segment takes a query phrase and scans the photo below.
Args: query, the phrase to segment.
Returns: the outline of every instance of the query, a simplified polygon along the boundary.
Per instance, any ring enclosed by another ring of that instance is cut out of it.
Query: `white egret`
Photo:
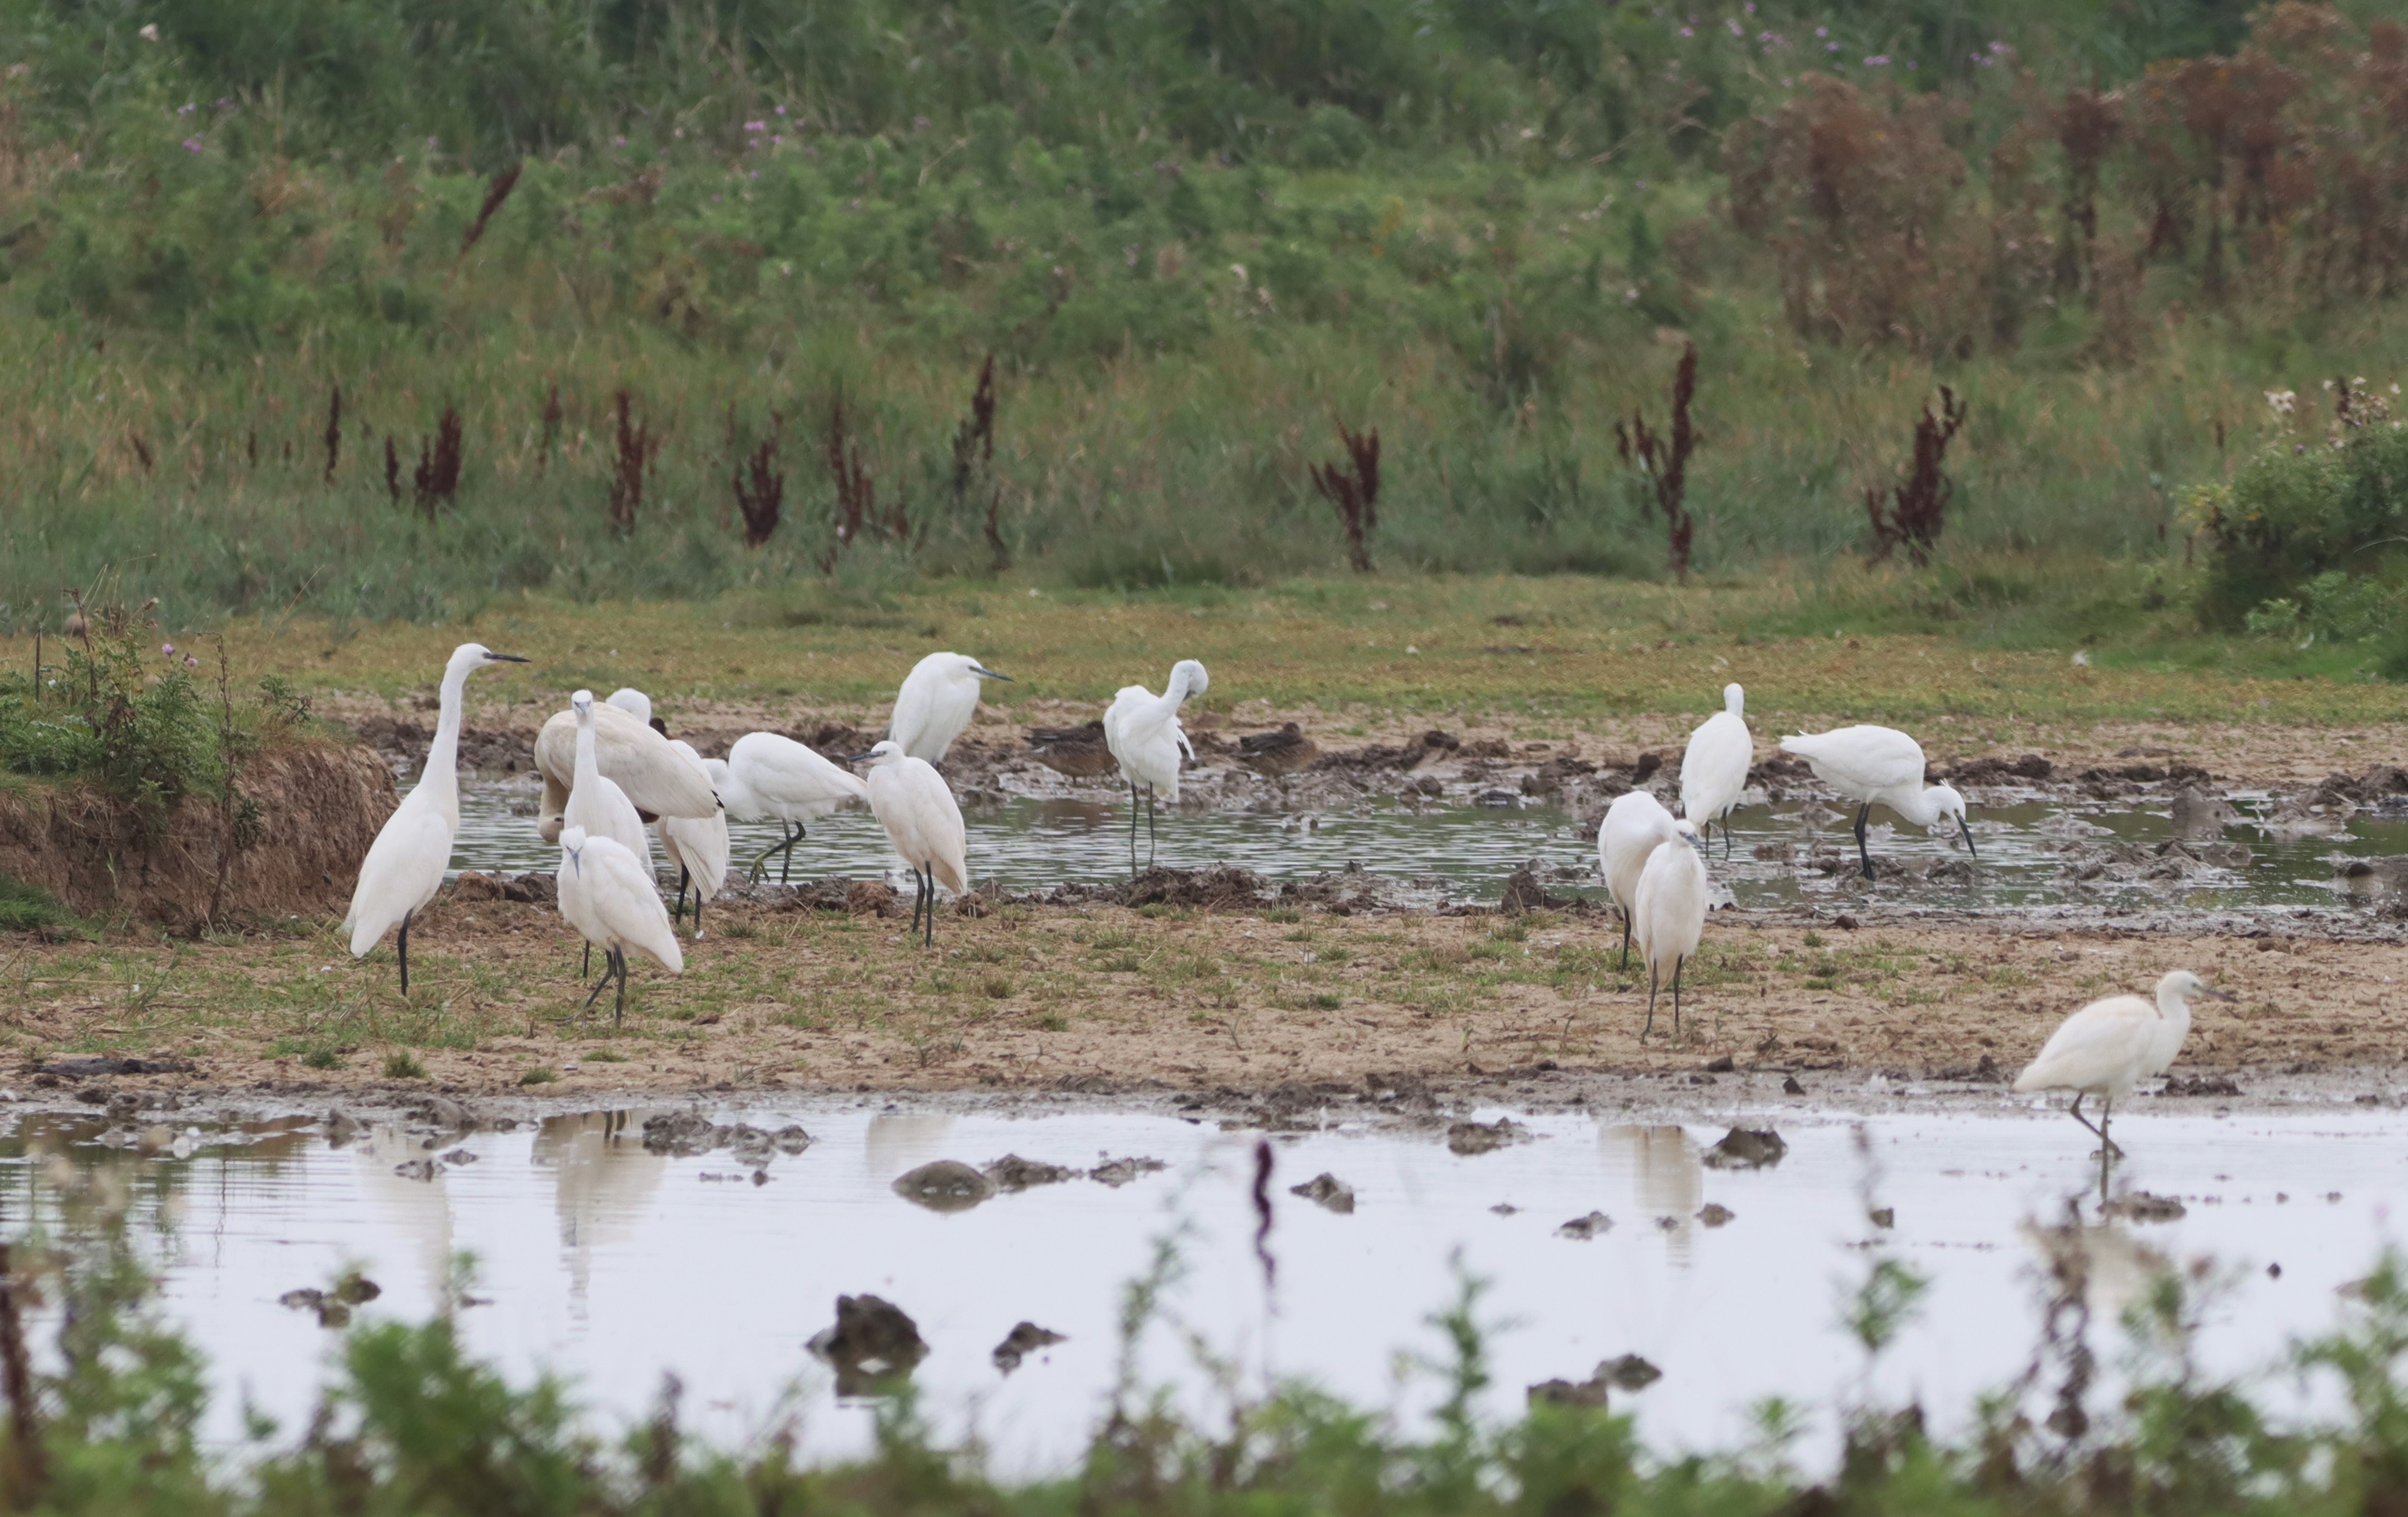
[[[723,887],[732,854],[726,812],[721,809],[706,820],[663,816],[655,824],[665,852],[679,868],[679,884],[671,923],[681,920],[690,881],[695,898],[695,940],[703,937],[702,906]],[[671,739],[671,744],[708,774],[709,770],[696,750],[682,740]]]
[[[804,744],[777,733],[755,732],[738,738],[725,761],[709,761],[711,776],[729,814],[742,821],[776,820],[781,825],[781,842],[763,852],[749,869],[757,880],[770,853],[781,854],[781,883],[788,880],[792,847],[806,836],[804,823],[830,813],[844,804],[867,800],[868,789],[862,780]]]
[[[641,814],[616,782],[599,773],[595,730],[596,706],[591,690],[578,690],[571,697],[571,714],[577,723],[572,785],[562,810],[563,827],[577,826],[592,837],[608,837],[627,851],[650,880],[652,874],[651,842]],[[584,968],[591,968],[589,949]]]
[[[1725,819],[1739,805],[1753,761],[1753,737],[1743,717],[1744,689],[1734,681],[1724,688],[1725,709],[1714,714],[1692,733],[1684,751],[1680,779],[1682,814],[1699,828],[1720,825],[1728,857],[1733,840]]]
[[[597,765],[602,775],[615,782],[648,821],[663,816],[708,819],[719,808],[705,774],[672,748],[666,738],[631,712],[611,705],[597,705],[594,713]],[[578,723],[574,711],[562,711],[551,717],[539,731],[535,745],[535,760],[543,783],[538,827],[547,842],[557,842],[573,778]]]
[[[605,699],[607,705],[635,717],[639,723],[666,737],[666,723],[654,715],[650,698],[646,693],[633,687],[621,687]]]
[[[1782,738],[1781,750],[1805,759],[1818,779],[1860,805],[1854,827],[1864,877],[1870,880],[1874,872],[1865,838],[1870,806],[1882,803],[1911,823],[1929,828],[1944,819],[1955,822],[1970,853],[1978,857],[1966,820],[1966,804],[1958,793],[1945,784],[1925,785],[1926,758],[1919,745],[1906,734],[1885,727],[1859,724],[1815,735],[1795,735]]]
[[[606,972],[584,1003],[589,1009],[615,974],[619,988],[613,1021],[623,1020],[627,980],[626,951],[633,949],[673,974],[682,974],[682,955],[671,923],[649,873],[635,854],[608,836],[590,836],[572,820],[562,831],[562,860],[556,882],[559,911],[591,946],[606,948]]]
[[[1154,804],[1157,792],[1177,804],[1182,753],[1192,759],[1195,755],[1178,718],[1183,700],[1209,689],[1209,673],[1200,662],[1191,659],[1176,662],[1163,694],[1158,697],[1141,684],[1122,688],[1101,720],[1106,742],[1131,791],[1129,851],[1133,875],[1137,871],[1135,849],[1138,789],[1145,785],[1149,866],[1153,863],[1155,840]]]
[[[353,957],[365,955],[395,927],[401,990],[407,995],[408,984],[407,945],[410,920],[431,902],[442,884],[459,823],[457,758],[466,682],[470,673],[491,662],[525,663],[524,658],[493,652],[480,644],[459,645],[448,660],[439,687],[439,712],[437,729],[419,781],[382,825],[361,866],[344,923]]]
[[[1622,967],[1627,968],[1638,881],[1651,853],[1660,844],[1679,837],[1675,818],[1648,791],[1632,790],[1612,801],[1598,831],[1599,865],[1610,893],[1621,911],[1624,923]]]
[[[1635,885],[1632,914],[1635,936],[1650,974],[1649,1009],[1641,1038],[1651,1032],[1656,995],[1669,965],[1676,1039],[1680,1030],[1682,969],[1701,940],[1711,889],[1700,841],[1692,823],[1684,819],[1674,822],[1675,837],[1653,848]]]
[[[959,894],[968,893],[965,826],[957,804],[942,777],[928,762],[905,753],[897,742],[887,738],[851,761],[872,766],[867,783],[868,805],[915,880],[915,910],[910,928],[917,930],[925,917],[927,944],[932,945],[939,882]]]
[[[953,742],[969,723],[980,698],[982,680],[1011,678],[983,666],[978,659],[952,652],[928,654],[916,665],[900,686],[887,735],[909,756],[940,763]]]
[[[2170,1066],[2189,1029],[2191,998],[2233,1001],[2231,995],[2207,987],[2192,971],[2176,969],[2159,979],[2153,1000],[2134,994],[2113,996],[2089,1003],[2067,1017],[2012,1085],[2017,1094],[2068,1090],[2075,1092],[2070,1113],[2100,1138],[2103,1155],[2121,1155],[2107,1133],[2114,1100],[2128,1093],[2140,1079]],[[2102,1100],[2100,1122],[2094,1125],[2081,1112],[2083,1097],[2096,1095]]]

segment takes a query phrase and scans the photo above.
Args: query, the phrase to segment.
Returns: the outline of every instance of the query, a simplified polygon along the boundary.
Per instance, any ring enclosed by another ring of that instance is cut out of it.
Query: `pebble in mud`
[[[1289,1193],[1312,1201],[1333,1212],[1344,1214],[1352,1214],[1355,1207],[1355,1195],[1353,1188],[1327,1172],[1324,1172],[1310,1181],[1291,1187]]]
[[[921,1206],[942,1212],[966,1210],[996,1195],[996,1184],[975,1168],[954,1160],[938,1160],[921,1166],[897,1178],[893,1183],[895,1193]]]
[[[1018,1368],[1026,1353],[1066,1341],[1068,1336],[1039,1326],[1029,1321],[1020,1321],[992,1352],[992,1359],[999,1370],[1008,1375]]]
[[[1119,1159],[1107,1159],[1089,1171],[1088,1178],[1112,1188],[1119,1188],[1146,1174],[1161,1171],[1167,1167],[1163,1161],[1149,1157],[1132,1156]]]
[[[1529,1129],[1507,1117],[1491,1123],[1465,1121],[1453,1123],[1446,1132],[1449,1150],[1461,1157],[1489,1152],[1511,1144],[1529,1140]]]
[[[1734,1127],[1700,1158],[1707,1167],[1753,1169],[1777,1166],[1787,1152],[1786,1142],[1772,1129],[1748,1129]]]
[[[1736,1213],[1718,1203],[1709,1203],[1695,1214],[1695,1219],[1707,1228],[1719,1228],[1735,1220]]]
[[[931,1352],[909,1313],[881,1297],[866,1294],[838,1296],[835,1324],[810,1338],[809,1351],[837,1370],[837,1394],[847,1396],[873,1393],[885,1383],[908,1375]]]
[[[1009,1154],[984,1166],[982,1173],[998,1190],[1009,1193],[1022,1191],[1035,1186],[1067,1181],[1078,1177],[1079,1171],[1073,1168],[1029,1160],[1015,1154]]]
[[[1613,1226],[1612,1219],[1600,1211],[1594,1211],[1564,1223],[1555,1229],[1556,1236],[1576,1240],[1588,1240],[1602,1236]]]

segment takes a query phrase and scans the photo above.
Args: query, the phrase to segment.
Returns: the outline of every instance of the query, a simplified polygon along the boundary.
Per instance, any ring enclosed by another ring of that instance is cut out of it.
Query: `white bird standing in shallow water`
[[[664,816],[706,820],[719,809],[705,774],[674,750],[666,738],[649,724],[649,700],[630,689],[617,694],[642,703],[643,717],[620,706],[598,704],[594,713],[597,765],[603,776],[614,781],[648,821]],[[543,784],[538,828],[547,842],[557,842],[573,778],[578,721],[574,711],[562,711],[550,718],[539,731],[533,751]]]
[[[459,823],[457,750],[462,726],[465,686],[469,674],[490,662],[526,663],[524,658],[493,652],[480,644],[459,645],[449,659],[440,683],[438,723],[419,782],[384,823],[362,864],[344,923],[353,957],[363,957],[396,925],[400,987],[406,996],[408,986],[407,946],[410,920],[432,900],[441,886]]]
[[[1673,1024],[1676,1040],[1680,1030],[1682,968],[1700,942],[1712,891],[1699,841],[1693,825],[1684,819],[1674,822],[1675,837],[1656,845],[1648,855],[1634,891],[1634,934],[1650,972],[1650,1003],[1641,1040],[1651,1032],[1657,989],[1669,978],[1673,999]]]
[[[776,733],[755,732],[738,738],[725,761],[707,761],[710,775],[730,815],[744,821],[776,820],[781,824],[781,843],[764,851],[749,868],[752,878],[758,879],[770,853],[781,854],[781,883],[788,880],[793,846],[806,836],[804,823],[849,803],[867,800],[867,787],[858,777],[802,743]]]
[[[1157,792],[1177,804],[1182,753],[1190,759],[1195,756],[1180,721],[1181,707],[1188,696],[1204,693],[1209,687],[1209,673],[1200,662],[1191,659],[1175,663],[1164,694],[1158,697],[1141,684],[1122,688],[1101,720],[1106,742],[1131,791],[1129,850],[1133,876],[1137,871],[1135,852],[1138,788],[1145,785],[1149,866],[1153,864],[1154,845],[1154,802]]]
[[[1613,800],[1600,824],[1598,838],[1600,867],[1611,894],[1621,910],[1624,924],[1622,967],[1627,969],[1633,933],[1633,915],[1639,880],[1651,853],[1658,845],[1678,837],[1676,820],[1648,791],[1633,790]]]
[[[2076,1094],[2070,1113],[2101,1139],[2102,1155],[2121,1155],[2107,1133],[2114,1100],[2128,1093],[2140,1079],[2170,1067],[2190,1028],[2189,999],[2234,1000],[2229,994],[2209,988],[2190,971],[2178,969],[2168,973],[2157,982],[2154,1001],[2135,994],[2095,1000],[2067,1017],[2012,1085],[2016,1093],[2071,1090]],[[2099,1095],[2102,1104],[2100,1122],[2094,1125],[2081,1112],[2085,1095]]]
[[[931,947],[939,882],[959,894],[968,894],[965,827],[957,804],[943,779],[928,762],[904,753],[899,744],[887,738],[851,761],[872,765],[867,785],[868,804],[915,880],[915,909],[910,930],[919,930],[924,915],[927,942]]]
[[[900,686],[887,735],[906,755],[935,763],[941,762],[951,744],[970,723],[980,698],[982,680],[1011,678],[983,666],[976,658],[951,652],[928,654],[914,666]]]
[[[1753,738],[1743,717],[1743,689],[1736,681],[1724,687],[1725,709],[1714,714],[1692,733],[1685,749],[1680,776],[1682,814],[1698,827],[1721,826],[1727,858],[1733,842],[1724,819],[1736,808],[1744,791],[1753,758]]]
[[[1900,731],[1874,725],[1852,725],[1818,735],[1794,735],[1782,739],[1781,750],[1805,759],[1819,780],[1860,804],[1854,829],[1865,879],[1875,877],[1866,842],[1867,821],[1872,804],[1884,804],[1911,823],[1929,828],[1943,819],[1955,821],[1970,853],[1978,857],[1966,820],[1966,804],[1958,793],[1945,784],[1925,785],[1926,756],[1914,739]]]
[[[703,938],[702,906],[724,886],[732,851],[725,810],[719,810],[707,820],[662,816],[655,825],[665,852],[681,871],[671,923],[681,918],[689,881],[695,897],[695,940]],[[697,751],[687,742],[671,738],[671,743],[708,775],[710,771]]]
[[[572,821],[562,829],[562,862],[556,881],[559,911],[591,946],[598,944],[606,948],[606,971],[585,1002],[588,1009],[615,976],[619,987],[613,1021],[623,1021],[627,980],[626,951],[632,948],[671,973],[682,975],[682,956],[670,921],[647,870],[631,852],[608,837],[592,837]]]

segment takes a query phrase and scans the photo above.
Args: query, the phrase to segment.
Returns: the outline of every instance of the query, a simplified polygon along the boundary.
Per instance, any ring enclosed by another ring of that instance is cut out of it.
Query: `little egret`
[[[1633,893],[1634,933],[1650,974],[1649,1008],[1641,1040],[1651,1032],[1656,995],[1668,965],[1673,1002],[1673,1024],[1676,1040],[1680,1030],[1682,969],[1700,942],[1711,890],[1700,842],[1693,825],[1684,819],[1674,822],[1675,837],[1656,846],[1648,855]]]
[[[585,1002],[588,1009],[615,974],[619,988],[613,1021],[623,1021],[627,980],[626,951],[632,948],[674,975],[682,973],[682,956],[670,920],[646,870],[636,855],[607,836],[591,836],[572,820],[562,831],[562,860],[556,882],[559,911],[591,946],[606,948],[606,972]]]
[[[2157,983],[2154,1000],[2136,995],[2116,995],[2089,1003],[2066,1018],[2012,1085],[2016,1093],[2072,1090],[2071,1115],[2100,1138],[2103,1155],[2121,1155],[2108,1135],[2113,1101],[2128,1093],[2140,1079],[2170,1066],[2189,1029],[2191,998],[2233,1001],[2231,995],[2209,988],[2193,972],[2179,969],[2167,973]],[[2093,1125],[2081,1110],[2083,1097],[2095,1095],[2102,1100],[2100,1122]]]
[[[1209,673],[1200,662],[1190,659],[1175,663],[1164,694],[1157,697],[1140,684],[1122,688],[1101,720],[1106,741],[1131,793],[1129,852],[1133,876],[1137,870],[1135,851],[1138,787],[1145,785],[1149,866],[1153,864],[1155,841],[1154,801],[1157,792],[1177,804],[1182,753],[1192,759],[1194,754],[1178,718],[1183,700],[1209,688]]]
[[[942,777],[928,762],[905,753],[899,743],[888,738],[850,761],[872,766],[867,784],[868,805],[915,880],[915,909],[910,930],[919,930],[924,916],[927,942],[931,947],[939,882],[959,894],[968,893],[965,829],[959,808]]]
[[[631,687],[623,687],[607,697],[605,704],[635,717],[640,723],[661,736],[666,737],[666,723],[653,713],[650,698],[643,691]]]
[[[592,837],[608,837],[624,849],[650,880],[652,870],[650,837],[640,812],[614,781],[599,773],[595,732],[596,706],[591,690],[579,690],[572,695],[571,713],[578,723],[571,787],[562,811],[563,827],[580,827]]]
[[[703,938],[702,906],[723,887],[730,862],[731,847],[726,812],[721,809],[708,819],[661,817],[655,825],[665,852],[679,867],[680,877],[672,924],[681,917],[690,880],[695,899],[695,940]],[[673,738],[671,743],[707,774],[710,772],[697,751],[689,744]]]
[[[1240,761],[1258,772],[1276,777],[1302,768],[1319,756],[1320,751],[1312,739],[1303,734],[1297,723],[1290,722],[1275,731],[1241,737],[1238,744]]]
[[[1739,804],[1753,760],[1753,739],[1743,717],[1743,689],[1734,681],[1724,688],[1725,709],[1710,717],[1689,737],[1681,770],[1681,813],[1698,827],[1720,826],[1727,858],[1733,843],[1725,819]]]
[[[1966,804],[1956,791],[1943,784],[1925,786],[1925,754],[1914,739],[1899,731],[1874,725],[1852,725],[1818,735],[1795,735],[1782,738],[1781,750],[1803,758],[1820,780],[1860,804],[1854,829],[1865,879],[1875,877],[1866,840],[1867,822],[1872,804],[1884,804],[1911,823],[1929,828],[1943,819],[1955,822],[1970,853],[1978,857],[1966,820]]]
[[[969,723],[981,696],[981,680],[1010,679],[984,666],[975,658],[947,651],[927,655],[916,665],[900,686],[887,735],[908,755],[933,763],[941,762],[953,740]]]
[[[1678,837],[1676,820],[1648,791],[1632,790],[1612,801],[1598,831],[1599,865],[1610,893],[1621,911],[1624,924],[1622,967],[1627,968],[1638,881],[1650,855],[1659,844]]]
[[[363,956],[396,926],[401,991],[407,995],[408,985],[407,945],[411,918],[431,902],[442,884],[459,823],[457,749],[462,727],[465,687],[468,675],[490,662],[525,663],[524,658],[493,652],[480,644],[461,644],[449,658],[440,684],[438,723],[419,782],[385,822],[362,864],[344,923],[354,958]]]
[[[804,823],[830,813],[844,804],[867,800],[868,789],[862,780],[804,744],[779,734],[757,731],[737,739],[725,762],[712,761],[711,775],[731,815],[742,821],[776,820],[781,825],[781,842],[764,851],[749,868],[752,878],[758,879],[771,852],[781,855],[781,882],[788,880],[793,846],[806,836]]]
[[[597,705],[593,714],[597,765],[602,775],[615,782],[648,821],[663,816],[707,819],[719,809],[705,774],[672,748],[667,739],[633,714],[615,706]],[[552,715],[540,729],[535,746],[535,761],[544,782],[538,815],[538,829],[547,841],[557,842],[574,770],[578,719],[572,710]]]

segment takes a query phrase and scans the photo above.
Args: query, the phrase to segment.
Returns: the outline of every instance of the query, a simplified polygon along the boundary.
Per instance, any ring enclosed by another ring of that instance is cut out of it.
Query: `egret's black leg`
[[[1725,845],[1725,854],[1727,862],[1731,858],[1734,845],[1727,815],[1718,824]]]
[[[1649,966],[1650,971],[1650,995],[1646,1021],[1642,1027],[1641,1038],[1643,1042],[1652,1031],[1652,1023],[1656,996],[1657,984],[1655,967],[1652,961]]]
[[[590,1011],[604,988],[609,984],[611,977],[610,970],[616,950],[608,950],[606,953],[606,967],[604,975],[596,979],[586,1001],[583,1006],[584,1010]],[[590,957],[590,942],[587,952]]]
[[[791,837],[785,834],[787,823],[781,819],[781,843],[779,850],[781,857],[781,884],[789,883],[793,847],[805,836],[805,828],[799,823],[795,823]]]
[[[911,872],[914,887],[914,902],[913,914],[907,931],[907,937],[918,935],[923,907],[922,883],[918,868],[913,866]]]
[[[1681,1025],[1681,984],[1682,971],[1685,962],[1685,955],[1676,958],[1672,987],[1674,1016],[1674,1026],[1676,1044],[1679,1039]]]
[[[396,940],[399,967],[401,992],[406,997],[408,990],[408,975],[407,951],[408,936],[414,911],[406,912],[399,928]]]
[[[1625,905],[1620,908],[1623,923],[1622,950],[1620,969],[1627,972],[1632,939],[1632,915],[1630,906]]]
[[[926,866],[925,893],[927,903],[925,928],[925,945],[933,948],[933,930],[938,900],[937,888],[933,875],[933,865]]]
[[[1870,810],[1870,801],[1861,804],[1854,827],[1854,834],[1859,846],[1860,859],[1863,877],[1870,881],[1874,878],[1874,868],[1869,853],[1867,842],[1867,826]]]
[[[1152,867],[1155,861],[1156,845],[1155,788],[1149,782],[1146,797],[1148,851],[1147,859],[1148,866]]]
[[[1131,872],[1133,880],[1138,872],[1137,855],[1135,846],[1137,830],[1138,789],[1135,780],[1129,780],[1130,801],[1128,851]]]
[[[618,980],[618,993],[614,1013],[614,1026],[623,1025],[628,974],[624,948],[613,950]]]
[[[693,909],[695,917],[695,935],[696,940],[700,940],[703,935],[702,923],[703,901],[697,883]]]
[[[579,977],[581,982],[590,972],[591,942],[585,942]]]
[[[681,863],[680,866],[680,875],[676,897],[673,909],[673,924],[681,920],[690,875],[688,867]],[[699,909],[699,901],[697,897],[697,914]]]

